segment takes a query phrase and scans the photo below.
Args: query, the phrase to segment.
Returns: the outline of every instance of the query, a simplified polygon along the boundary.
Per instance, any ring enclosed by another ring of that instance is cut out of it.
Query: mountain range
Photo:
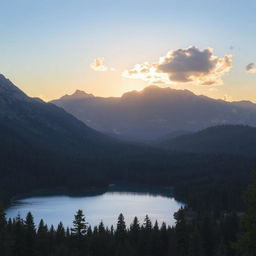
[[[205,96],[195,94],[187,90],[177,90],[169,88],[162,88],[154,86],[150,86],[141,91],[134,91],[126,93],[120,97],[108,97],[110,98],[99,97],[77,90],[73,95],[66,95],[56,100],[52,101],[52,103],[64,109],[92,128],[101,132],[115,136],[125,140],[140,141],[150,141],[164,138],[173,137],[187,133],[195,132],[213,126],[228,124],[236,125],[238,124],[256,126],[256,104],[247,101],[231,102],[213,99]]]
[[[125,150],[129,147],[122,144],[118,141],[92,129],[61,108],[58,107],[51,103],[47,103],[37,98],[32,98],[28,96],[2,75],[0,75],[0,122],[2,145],[5,140],[7,144],[18,143],[24,147],[31,148],[35,148],[48,151],[63,152],[68,154],[83,155],[95,155],[100,154],[105,155],[111,152],[117,153]],[[7,140],[7,134],[9,134],[9,138]]]
[[[123,119],[122,127],[131,126],[130,134],[134,135],[133,140],[141,134],[145,140],[151,133],[153,138],[166,136],[164,140],[155,140],[150,146],[121,141],[93,129],[63,109],[51,103],[47,103],[37,98],[29,97],[1,74],[0,77],[0,203],[8,204],[10,197],[39,189],[64,189],[65,192],[96,188],[105,189],[108,184],[131,183],[167,186],[172,186],[178,195],[189,201],[201,203],[197,193],[206,195],[216,193],[216,187],[220,190],[219,197],[214,196],[214,201],[209,199],[209,207],[217,204],[226,192],[227,183],[232,193],[227,197],[239,196],[247,181],[251,170],[256,167],[254,148],[256,140],[256,128],[239,125],[225,125],[214,127],[198,132],[192,132],[204,125],[210,108],[214,114],[217,108],[220,115],[231,113],[232,121],[238,112],[245,122],[255,115],[254,105],[246,102],[229,103],[195,95],[188,91],[180,91],[150,87],[141,92],[130,92],[119,98],[101,98],[79,91],[72,97],[74,102],[87,102],[91,117],[102,118],[107,125],[104,130],[111,135],[110,125],[114,126],[108,118],[118,121]],[[171,115],[164,126],[159,125],[159,119],[149,125],[152,117],[162,117],[163,113]],[[198,121],[201,126],[194,123],[190,126],[177,113],[187,113],[187,117]],[[110,116],[111,110],[118,115],[119,119]],[[168,109],[164,108],[168,102],[174,107]],[[70,102],[70,96],[65,96],[64,101]],[[191,191],[197,191],[192,198]],[[142,120],[145,120],[145,125],[141,126]],[[194,103],[195,109],[189,109]],[[223,114],[220,109],[227,109]],[[246,118],[242,113],[248,113]],[[144,130],[148,131],[145,137]],[[97,107],[98,111],[92,112]],[[176,109],[174,103],[178,103]],[[84,113],[83,107],[80,113]]]
[[[152,142],[150,147],[136,145],[132,143],[124,142],[95,130],[54,104],[45,102],[37,98],[29,97],[4,76],[0,74],[0,136],[2,149],[7,151],[27,152],[27,155],[35,155],[35,152],[45,152],[69,156],[72,155],[79,158],[100,156],[98,157],[138,155],[146,153],[155,153],[152,147],[160,148],[170,152],[209,153],[227,153],[232,154],[255,155],[254,145],[256,144],[256,128],[243,125],[249,123],[253,125],[256,120],[255,104],[248,102],[228,102],[212,99],[202,96],[197,96],[188,91],[173,90],[168,88],[149,87],[140,92],[127,93],[120,98],[100,98],[78,90],[74,95],[66,96],[54,103],[60,105],[69,106],[77,110],[80,103],[80,114],[94,120],[88,123],[96,125],[97,120],[102,125],[107,125],[102,128],[106,133],[111,134],[111,127],[123,127],[125,133],[117,133],[122,138],[131,138],[138,141],[151,138]],[[204,126],[210,126],[212,116],[218,116],[219,122],[224,124],[216,126],[215,121],[211,127],[204,129]],[[198,120],[198,123],[191,122],[192,119]],[[234,122],[236,125],[225,124]],[[153,116],[157,117],[152,121]],[[139,134],[143,138],[138,138]]]

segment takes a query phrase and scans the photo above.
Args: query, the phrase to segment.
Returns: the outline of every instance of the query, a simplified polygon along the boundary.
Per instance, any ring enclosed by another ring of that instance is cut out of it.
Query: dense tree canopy
[[[167,226],[163,223],[160,228],[157,223],[152,225],[151,220],[146,215],[144,222],[140,225],[136,216],[129,229],[127,228],[123,214],[119,214],[116,229],[105,227],[102,222],[96,227],[86,226],[83,212],[79,209],[75,216],[71,234],[68,228],[64,228],[62,222],[55,228],[51,226],[49,229],[42,219],[36,229],[32,214],[29,213],[24,221],[18,216],[14,219],[6,221],[3,211],[1,213],[2,219],[0,233],[0,248],[1,256],[11,256],[15,255],[24,256],[59,255],[66,256],[70,255],[75,256],[85,255],[102,256],[124,255],[125,256],[153,256],[157,255],[162,256],[170,255],[177,256],[193,256],[197,255],[206,256],[216,256],[220,255],[227,256],[231,256],[240,255],[233,249],[232,245],[236,240],[236,236],[233,235],[238,233],[237,218],[235,215],[231,214],[222,215],[217,219],[212,215],[199,214],[193,218],[189,218],[189,209],[181,209],[175,214],[176,226],[173,227]],[[230,230],[231,225],[234,228]]]
[[[241,236],[239,241],[238,246],[240,250],[243,254],[245,256],[252,256],[256,255],[256,172],[254,175],[254,179],[250,186],[249,186],[246,194],[247,210],[247,211],[243,218],[242,223],[242,228],[243,232]]]

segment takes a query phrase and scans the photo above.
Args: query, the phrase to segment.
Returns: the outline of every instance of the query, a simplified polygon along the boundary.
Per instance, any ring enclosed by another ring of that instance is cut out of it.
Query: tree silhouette
[[[75,218],[73,222],[73,228],[71,229],[72,233],[74,236],[78,236],[79,238],[83,237],[86,233],[87,229],[87,222],[85,221],[85,217],[82,210],[78,210],[75,216],[74,216]]]
[[[34,221],[34,219],[31,213],[32,212],[29,212],[26,217],[25,224],[25,255],[28,256],[34,256],[35,254],[35,249],[36,231]]]
[[[121,213],[118,218],[116,232],[116,236],[119,241],[124,241],[126,234],[126,226],[123,214]]]

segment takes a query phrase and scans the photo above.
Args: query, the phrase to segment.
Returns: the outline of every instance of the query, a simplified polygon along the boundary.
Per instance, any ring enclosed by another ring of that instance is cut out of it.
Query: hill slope
[[[142,141],[152,140],[167,136],[172,133],[189,132],[197,131],[212,126],[227,124],[239,124],[256,126],[256,105],[249,102],[228,102],[221,100],[217,100],[202,96],[198,96],[187,90],[176,90],[168,88],[161,88],[154,86],[150,86],[139,92],[135,91],[126,93],[121,98],[106,98],[98,97],[78,91],[72,95],[67,95],[57,100],[51,102],[63,108],[68,112],[72,114],[89,126],[99,131],[115,135],[121,138]]]
[[[21,141],[28,145],[47,150],[51,150],[79,154],[106,154],[120,146],[120,143],[88,127],[83,123],[62,109],[50,103],[46,103],[39,99],[34,99],[27,96],[12,83],[2,75],[0,75],[0,124],[3,131],[0,136],[6,137],[6,134],[13,134],[9,138],[13,141]]]
[[[144,152],[142,148],[122,143],[98,132],[88,127],[83,123],[62,109],[50,103],[46,103],[39,99],[34,99],[29,97],[20,90],[10,81],[0,74],[0,186],[0,202],[2,197],[10,197],[3,194],[14,194],[35,189],[60,186],[83,187],[104,182],[104,176],[100,177],[99,173],[95,174],[94,171],[101,168],[100,162],[109,157],[112,158],[139,154]]]
[[[177,137],[165,140],[158,144],[163,147],[172,151],[186,152],[197,153],[224,153],[242,155],[252,156],[252,155],[256,156],[256,128],[247,126],[237,125],[225,125],[221,126],[211,127],[198,132]]]

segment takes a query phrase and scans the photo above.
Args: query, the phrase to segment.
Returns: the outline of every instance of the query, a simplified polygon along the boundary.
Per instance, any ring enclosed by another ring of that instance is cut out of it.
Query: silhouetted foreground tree
[[[78,210],[75,216],[75,218],[73,222],[73,226],[75,226],[71,229],[72,231],[72,235],[76,236],[80,238],[84,236],[86,233],[87,228],[87,224],[85,220],[85,217],[82,211],[83,210]]]
[[[87,225],[83,212],[80,210],[76,213],[71,231],[60,223],[56,229],[52,226],[49,229],[42,219],[36,229],[32,214],[29,212],[25,220],[18,217],[7,221],[3,212],[0,213],[0,256],[55,256],[59,255],[66,256],[103,256],[114,255],[135,256],[165,256],[169,255],[176,256],[228,256],[241,255],[233,249],[233,244],[236,240],[239,228],[238,223],[238,219],[235,214],[227,213],[216,219],[213,214],[196,214],[190,210],[181,208],[175,215],[176,226],[170,227],[164,223],[159,227],[157,221],[153,226],[149,216],[145,217],[144,222],[141,224],[136,216],[129,228],[126,225],[124,217],[121,213],[118,218],[116,228],[106,228],[102,222],[97,226],[93,228]]]
[[[0,209],[0,256],[7,256],[107,256],[200,256],[256,256],[256,176],[254,182],[248,187],[247,198],[248,209],[245,215],[227,211],[217,214],[213,211],[193,211],[189,208],[181,208],[174,216],[176,222],[174,227],[167,226],[163,222],[160,228],[156,221],[153,225],[147,214],[142,224],[136,216],[129,227],[127,227],[123,213],[118,216],[116,228],[112,226],[109,228],[104,226],[103,222],[94,227],[88,225],[82,210],[78,210],[75,215],[72,229],[65,228],[61,222],[56,228],[47,226],[42,219],[38,226],[35,225],[32,214],[29,212],[24,220],[19,216],[13,219],[7,220],[3,209]]]

